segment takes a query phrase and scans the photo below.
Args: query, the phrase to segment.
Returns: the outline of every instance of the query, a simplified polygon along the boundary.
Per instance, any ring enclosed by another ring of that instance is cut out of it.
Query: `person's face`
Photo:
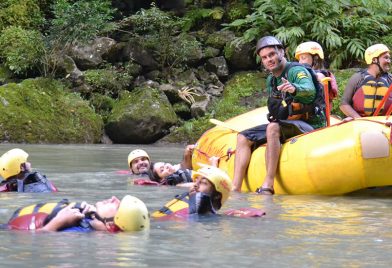
[[[281,59],[283,55],[279,55],[279,53],[284,53],[279,49],[275,49],[275,47],[265,47],[259,51],[259,55],[261,59],[263,65],[268,71],[273,72],[280,70],[282,66]]]
[[[133,174],[139,175],[139,174],[147,172],[150,166],[150,163],[148,158],[143,156],[141,157],[135,158],[131,163],[131,170]]]
[[[309,53],[304,53],[299,55],[299,63],[303,64],[307,64],[311,66],[312,66],[313,62],[312,55]]]
[[[154,173],[155,171],[162,180],[170,175],[171,175],[176,171],[174,167],[174,166],[169,163],[159,162],[158,162],[154,164]]]
[[[196,193],[197,192],[201,192],[207,194],[211,194],[213,193],[214,187],[212,183],[206,178],[201,176],[199,176],[196,181],[195,184]]]
[[[385,52],[379,56],[379,63],[381,67],[381,69],[385,72],[389,72],[390,68],[391,59],[390,54],[389,52]]]
[[[96,206],[96,211],[99,216],[103,218],[109,218],[114,217],[117,212],[121,202],[117,197],[113,196],[111,198],[101,201],[97,202],[95,206]]]

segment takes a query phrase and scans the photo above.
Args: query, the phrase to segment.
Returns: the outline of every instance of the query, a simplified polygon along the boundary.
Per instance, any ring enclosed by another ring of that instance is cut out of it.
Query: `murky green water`
[[[232,195],[222,210],[231,208],[252,207],[263,209],[267,213],[266,217],[245,219],[223,216],[216,218],[203,217],[193,221],[183,222],[165,221],[167,222],[152,221],[150,232],[111,234],[97,232],[90,234],[64,233],[37,233],[10,231],[0,231],[0,267],[202,267],[385,267],[389,267],[392,260],[392,197],[353,196],[349,197],[301,196],[258,196],[254,194],[237,194]],[[130,194],[142,199],[151,211],[158,209],[175,195],[185,190],[175,187],[133,186],[128,176],[119,174],[115,171],[127,169],[127,154],[136,146],[76,145],[16,145],[28,152],[34,169],[46,174],[61,191],[51,194],[30,194],[0,193],[0,223],[5,223],[17,207],[44,201],[58,201],[64,198],[72,200],[94,202],[115,195],[119,197]],[[170,145],[166,147],[150,146],[143,146],[155,161],[166,161],[177,163],[181,160],[183,147]],[[16,146],[10,145],[0,145],[0,154]]]

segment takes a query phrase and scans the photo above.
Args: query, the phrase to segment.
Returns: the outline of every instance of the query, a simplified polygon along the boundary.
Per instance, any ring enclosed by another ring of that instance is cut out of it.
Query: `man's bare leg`
[[[233,186],[233,190],[236,191],[240,192],[241,190],[242,182],[249,164],[251,155],[251,148],[253,144],[253,142],[249,140],[244,136],[242,134],[238,134],[237,139],[237,143],[235,155],[234,170]]]
[[[274,188],[274,178],[276,174],[277,170],[281,147],[280,140],[280,127],[278,123],[270,123],[267,128],[267,136],[266,159],[266,175],[262,184],[261,189],[271,189],[271,195]],[[262,193],[266,193],[269,191],[262,191]]]

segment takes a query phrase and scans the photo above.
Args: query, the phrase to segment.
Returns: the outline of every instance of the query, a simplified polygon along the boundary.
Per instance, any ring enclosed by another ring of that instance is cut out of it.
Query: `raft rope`
[[[233,150],[232,148],[228,148],[227,152],[225,152],[227,153],[221,156],[216,156],[218,157],[219,157],[219,161],[224,158],[226,158],[225,160],[226,162],[230,159],[232,155],[234,155],[236,151],[235,149]],[[207,158],[213,157],[211,156],[207,153],[197,148],[194,149],[199,153],[203,155]],[[217,155],[213,155],[215,156]]]

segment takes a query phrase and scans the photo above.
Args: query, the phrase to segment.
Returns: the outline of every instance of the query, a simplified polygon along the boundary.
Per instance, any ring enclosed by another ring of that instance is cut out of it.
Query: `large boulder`
[[[91,42],[90,44],[81,46],[76,46],[72,48],[69,55],[73,58],[77,65],[80,69],[85,70],[91,68],[95,68],[99,66],[103,61],[102,56],[110,51],[113,46],[117,43],[113,39],[106,37],[100,37]]]
[[[99,143],[102,133],[103,125],[102,118],[94,112],[87,101],[81,99],[79,95],[67,92],[64,87],[60,82],[49,79],[37,78],[35,79],[28,79],[19,84],[9,83],[0,87],[0,127],[1,129],[0,142],[27,143]]]
[[[218,77],[223,79],[224,80],[228,77],[229,73],[229,69],[227,65],[227,63],[224,57],[222,56],[218,57],[217,57],[209,59],[206,63],[206,69],[207,71],[215,73]]]
[[[146,48],[144,44],[140,43],[140,40],[136,39],[131,39],[131,40],[122,46],[120,55],[120,61],[126,62],[127,61],[135,62],[136,63],[143,67],[144,70],[148,72],[156,69],[159,67],[157,61],[153,58],[152,53],[151,51]]]
[[[155,88],[145,87],[143,88],[137,88],[132,92],[121,95],[120,99],[114,107],[105,127],[106,133],[114,143],[131,144],[145,144],[152,143],[156,141],[169,133],[170,127],[177,123],[178,118],[164,93]]]
[[[226,44],[224,51],[224,55],[229,65],[231,71],[252,70],[257,69],[255,50],[254,45],[247,43],[243,43],[235,44],[233,42]]]

